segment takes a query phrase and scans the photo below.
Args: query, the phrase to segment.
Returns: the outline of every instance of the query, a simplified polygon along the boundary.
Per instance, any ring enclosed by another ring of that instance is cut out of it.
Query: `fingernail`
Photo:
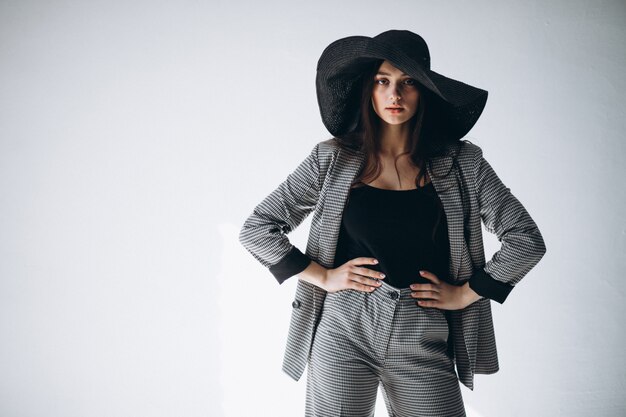
[[[381,274],[380,275],[381,278],[385,278],[387,276],[383,273]]]
[[[425,271],[421,270],[419,272],[420,274],[424,274]]]
[[[379,260],[375,259],[374,258],[373,263],[378,263],[378,261]]]

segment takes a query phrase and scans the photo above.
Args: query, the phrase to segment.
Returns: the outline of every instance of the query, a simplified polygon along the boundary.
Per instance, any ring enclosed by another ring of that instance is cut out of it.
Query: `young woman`
[[[372,416],[379,385],[390,416],[465,416],[459,381],[473,390],[473,375],[498,372],[498,362],[490,304],[492,299],[502,304],[515,285],[537,264],[546,251],[541,233],[527,211],[505,186],[482,155],[482,149],[463,138],[478,120],[486,102],[488,92],[430,71],[430,54],[424,39],[411,31],[389,30],[374,37],[354,36],[336,40],[325,49],[318,63],[316,84],[322,120],[333,138],[319,142],[295,170],[255,208],[242,227],[239,238],[244,247],[281,282],[299,276],[282,370],[297,381],[308,363],[305,416]],[[289,242],[287,235],[313,210],[314,214],[305,254]],[[489,262],[485,262],[481,223],[504,244]]]

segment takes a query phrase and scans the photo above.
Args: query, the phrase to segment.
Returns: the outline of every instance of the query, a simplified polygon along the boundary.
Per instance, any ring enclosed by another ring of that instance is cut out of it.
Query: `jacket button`
[[[299,300],[294,300],[292,303],[292,307],[295,308],[299,308],[300,306],[301,305]]]
[[[397,299],[398,297],[398,293],[394,291],[389,291],[389,294],[392,299]]]

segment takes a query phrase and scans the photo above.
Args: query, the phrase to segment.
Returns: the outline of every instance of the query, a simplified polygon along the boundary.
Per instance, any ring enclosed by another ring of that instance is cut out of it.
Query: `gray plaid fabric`
[[[546,250],[541,233],[528,212],[498,177],[484,157],[480,147],[465,140],[450,147],[447,155],[433,159],[428,173],[442,202],[448,223],[450,246],[450,278],[459,285],[467,281],[479,294],[498,293],[506,295],[494,298],[501,303],[509,292],[542,258]],[[311,152],[279,186],[258,204],[242,226],[239,237],[241,244],[281,282],[287,277],[276,269],[287,259],[293,259],[299,272],[307,266],[307,257],[327,268],[332,268],[344,206],[353,180],[364,164],[366,155],[360,151],[340,149],[334,137],[315,144]],[[459,380],[472,391],[474,373],[489,374],[497,372],[499,368],[491,309],[490,298],[484,297],[462,310],[450,311],[450,336]],[[298,280],[282,369],[296,381],[301,377],[308,360],[314,335],[326,294],[324,290],[303,280]],[[291,243],[286,235],[297,227],[312,211],[313,215],[305,256],[297,257],[299,250]],[[502,243],[502,248],[486,263],[483,247],[481,221]]]
[[[444,310],[420,307],[411,296],[409,288],[397,289],[383,281],[381,286],[369,293],[349,289],[327,294],[315,335],[308,364],[305,417],[321,416],[365,417],[374,415],[377,392],[380,383],[389,416],[452,417],[465,417],[465,411],[459,383],[452,358],[447,353],[449,329]]]

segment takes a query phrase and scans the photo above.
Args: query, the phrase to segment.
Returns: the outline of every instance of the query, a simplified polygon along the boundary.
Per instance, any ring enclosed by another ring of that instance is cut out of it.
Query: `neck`
[[[379,137],[380,149],[380,153],[384,155],[395,156],[409,151],[409,123],[404,123],[401,125],[391,125],[386,123],[382,123]]]

